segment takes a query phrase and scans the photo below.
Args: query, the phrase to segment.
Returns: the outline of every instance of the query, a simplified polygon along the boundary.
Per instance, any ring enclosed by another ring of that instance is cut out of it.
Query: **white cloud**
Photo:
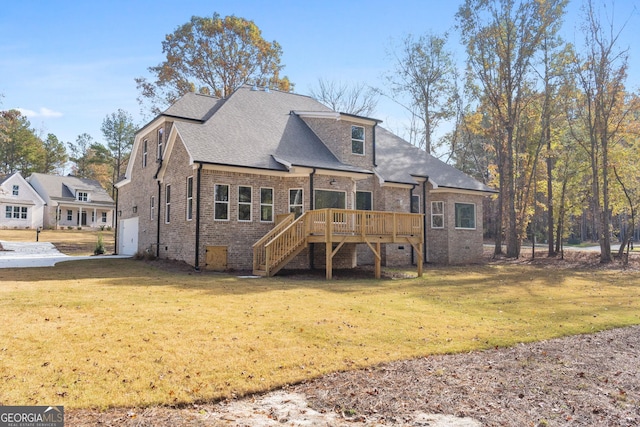
[[[55,111],[45,107],[42,107],[37,111],[21,108],[16,109],[23,115],[29,118],[39,117],[46,118],[53,118],[62,117],[63,113]]]

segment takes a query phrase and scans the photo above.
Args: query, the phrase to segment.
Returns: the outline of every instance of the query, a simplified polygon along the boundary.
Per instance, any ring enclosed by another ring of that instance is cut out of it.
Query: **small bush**
[[[96,244],[96,246],[94,250],[94,255],[100,255],[104,254],[106,250],[105,247],[103,239],[102,234],[98,234],[98,240]]]
[[[108,231],[112,231],[112,227],[111,226],[107,226],[106,229]]]

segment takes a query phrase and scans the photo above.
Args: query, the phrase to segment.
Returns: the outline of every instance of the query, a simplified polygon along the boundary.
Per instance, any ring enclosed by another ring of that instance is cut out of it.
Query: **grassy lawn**
[[[79,256],[88,255],[92,255],[96,246],[100,234],[103,238],[107,254],[113,254],[115,249],[114,238],[114,231],[98,231],[85,228],[82,230],[73,229],[51,230],[42,230],[39,234],[38,238],[40,242],[51,242],[62,252],[68,255],[74,255]],[[36,231],[29,229],[0,229],[0,240],[7,241],[13,241],[36,242]]]
[[[572,271],[514,265],[427,269],[423,278],[377,280],[370,278],[328,281],[297,277],[250,279],[221,274],[162,270],[140,261],[106,259],[63,263],[51,268],[0,270],[0,405],[64,405],[71,408],[92,407],[166,405],[205,401],[263,391],[337,370],[355,369],[393,360],[489,348],[640,323],[640,273],[599,270]]]

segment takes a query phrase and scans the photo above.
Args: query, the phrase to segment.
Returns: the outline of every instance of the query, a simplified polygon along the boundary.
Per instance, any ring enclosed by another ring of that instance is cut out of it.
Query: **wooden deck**
[[[310,210],[294,220],[292,214],[279,223],[275,228],[253,245],[254,254],[253,265],[254,274],[272,276],[311,243],[324,243],[326,247],[326,279],[332,279],[332,259],[345,243],[360,243],[367,244],[374,254],[376,279],[381,276],[381,244],[392,243],[409,243],[419,255],[417,259],[418,276],[422,275],[422,265],[424,241],[423,224],[423,215],[410,213],[333,209]]]

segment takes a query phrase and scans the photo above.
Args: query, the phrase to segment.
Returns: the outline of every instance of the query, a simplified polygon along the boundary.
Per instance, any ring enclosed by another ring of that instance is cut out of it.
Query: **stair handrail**
[[[255,243],[252,245],[253,251],[253,269],[257,270],[261,264],[265,263],[266,257],[266,244],[272,240],[291,224],[295,219],[295,214],[291,213],[286,216],[272,229]]]
[[[308,212],[304,212],[301,216],[297,218],[265,244],[265,263],[266,275],[269,276],[272,268],[277,267],[279,263],[286,259],[290,254],[302,244],[305,243],[308,233],[305,220]]]

